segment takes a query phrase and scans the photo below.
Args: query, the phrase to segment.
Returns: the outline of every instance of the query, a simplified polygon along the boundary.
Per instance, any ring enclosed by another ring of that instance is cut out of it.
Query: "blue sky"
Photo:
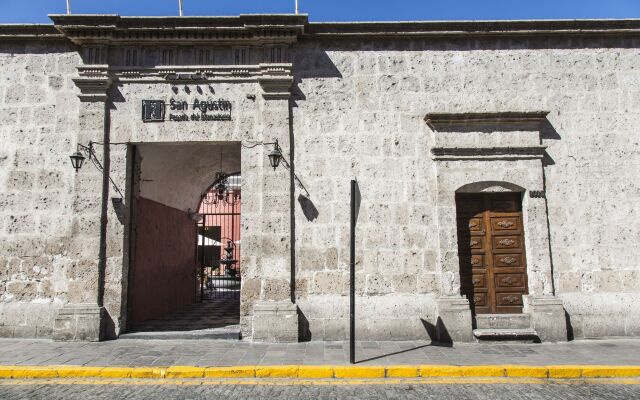
[[[573,19],[596,18],[640,18],[640,0],[438,0],[300,0],[300,13],[308,13],[311,21],[417,20],[521,19]],[[293,13],[295,0],[184,0],[184,15],[236,15],[242,13]],[[72,13],[114,13],[122,15],[178,15],[178,0],[71,0]],[[46,14],[66,12],[66,0],[0,0],[0,23],[51,23]]]

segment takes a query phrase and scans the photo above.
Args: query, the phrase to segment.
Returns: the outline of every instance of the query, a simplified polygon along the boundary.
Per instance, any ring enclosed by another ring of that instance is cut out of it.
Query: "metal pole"
[[[299,13],[299,9],[298,5],[299,1],[297,0],[295,0],[295,14],[298,15]]]
[[[72,14],[71,13],[70,4],[70,0],[66,0],[67,14],[68,15]]]
[[[183,16],[183,1],[181,0],[179,0],[179,16]]]
[[[351,179],[351,186],[350,184],[351,192],[350,207],[351,211],[350,220],[350,363],[355,365],[355,235],[356,213],[356,181]]]

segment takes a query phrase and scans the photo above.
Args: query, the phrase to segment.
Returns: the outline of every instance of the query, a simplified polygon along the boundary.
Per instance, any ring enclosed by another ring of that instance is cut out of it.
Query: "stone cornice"
[[[122,17],[118,15],[50,15],[56,29],[76,44],[85,45],[105,44],[112,45],[236,45],[289,45],[297,41],[298,37],[302,35],[308,22],[306,15],[277,15],[242,15],[235,17]]]
[[[257,14],[226,17],[122,17],[118,15],[50,15],[56,26],[31,24],[9,25],[0,25],[0,39],[62,39],[66,37],[78,44],[159,44],[190,44],[293,43],[302,36],[312,38],[342,36],[369,37],[479,37],[594,36],[640,36],[640,19],[572,20],[481,21],[426,21],[404,22],[341,22],[309,23],[307,15],[261,15]]]
[[[435,131],[439,131],[454,127],[470,127],[484,125],[503,126],[508,130],[511,126],[530,125],[535,129],[540,127],[540,125],[546,118],[549,113],[548,111],[535,111],[533,112],[499,112],[477,113],[429,113],[424,118],[427,124]]]
[[[510,21],[427,21],[405,22],[345,22],[309,23],[306,36],[315,37],[348,36],[363,37],[399,37],[406,36],[429,37],[450,37],[535,36],[614,35],[631,35],[640,36],[640,19],[630,19],[614,20],[532,20]]]
[[[546,146],[524,146],[520,147],[435,147],[431,149],[432,159],[442,161],[453,160],[506,160],[529,159],[542,159],[546,150]]]
[[[65,36],[55,29],[54,25],[30,24],[9,24],[7,25],[0,25],[0,40],[12,40],[35,39],[40,40],[44,39],[53,40],[64,40]]]

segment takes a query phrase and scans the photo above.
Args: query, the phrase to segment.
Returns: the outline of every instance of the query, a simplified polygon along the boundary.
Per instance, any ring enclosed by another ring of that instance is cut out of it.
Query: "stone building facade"
[[[192,300],[179,294],[180,276],[189,276],[191,216],[217,169],[243,173],[241,322],[242,338],[255,341],[342,340],[348,337],[350,179],[357,179],[362,199],[356,234],[357,338],[384,340],[427,339],[467,341],[491,328],[532,331],[542,340],[640,335],[640,212],[635,205],[640,199],[640,20],[374,23],[310,23],[305,15],[242,15],[238,17],[122,17],[115,15],[52,15],[53,25],[0,25],[0,336],[87,340],[114,339],[127,330],[135,294],[177,307]],[[147,274],[177,291],[165,294],[157,282],[147,289],[131,285],[144,253],[183,267],[185,275]],[[464,214],[461,199],[470,196],[513,200],[516,208],[504,212],[495,226],[491,214]],[[473,270],[466,285],[465,264],[500,253],[500,243],[520,249],[492,262],[515,262],[502,278]],[[76,173],[69,163],[69,155],[90,142],[104,172],[88,164]],[[290,168],[271,169],[267,155],[276,139]],[[474,236],[475,217],[491,231],[503,226],[511,236]],[[191,109],[197,101],[207,104],[208,112],[182,112],[180,103]],[[487,300],[502,312],[471,313]],[[501,287],[523,287],[510,296],[497,290]]]

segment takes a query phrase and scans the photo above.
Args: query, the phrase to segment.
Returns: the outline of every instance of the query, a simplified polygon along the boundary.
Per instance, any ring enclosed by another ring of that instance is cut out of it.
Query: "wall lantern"
[[[72,165],[76,172],[77,173],[82,166],[84,162],[85,158],[80,151],[78,151],[73,154],[70,157]]]
[[[272,144],[274,144],[274,148],[273,149],[268,155],[269,160],[271,167],[275,170],[279,166],[280,162],[283,158],[281,150],[277,140]]]
[[[87,157],[98,170],[104,173],[104,169],[95,152],[94,145],[104,145],[104,143],[90,141],[87,146],[78,143],[76,152],[69,156],[73,168],[75,169],[76,173],[82,168],[84,162]],[[120,196],[120,198],[124,198],[123,194],[113,180],[109,174],[108,178],[114,189]],[[117,143],[113,142],[109,145],[126,145],[129,143]]]

